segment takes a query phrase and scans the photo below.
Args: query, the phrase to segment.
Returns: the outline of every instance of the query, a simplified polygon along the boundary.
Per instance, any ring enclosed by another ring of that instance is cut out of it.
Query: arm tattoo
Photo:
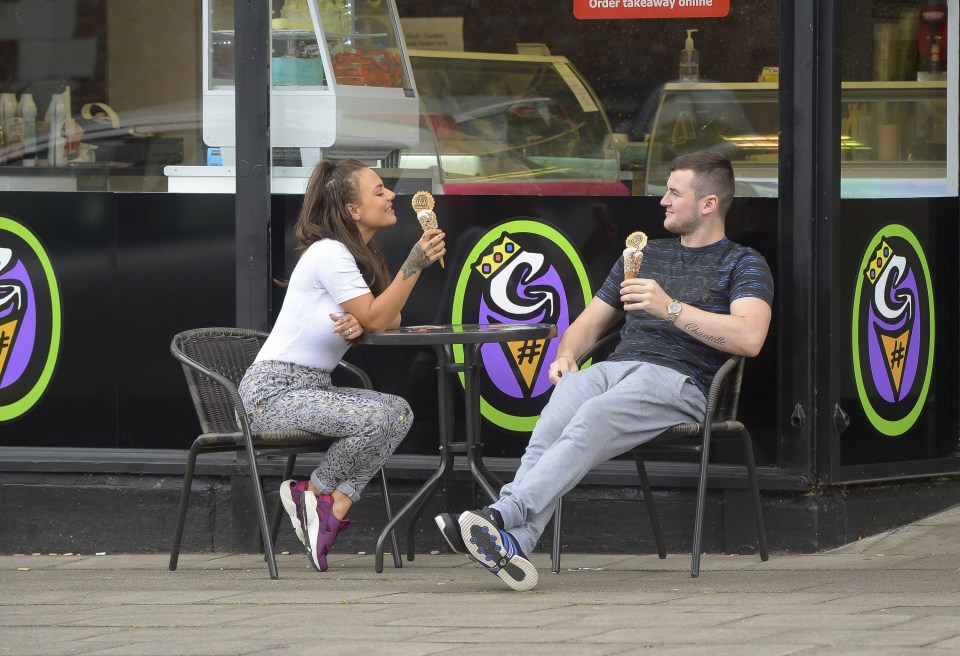
[[[698,325],[694,323],[688,323],[683,326],[684,330],[704,341],[720,345],[725,344],[726,340],[723,336],[715,335],[711,335],[702,331]]]
[[[402,265],[400,270],[405,280],[425,269],[430,263],[427,256],[419,245],[415,244],[407,258]]]

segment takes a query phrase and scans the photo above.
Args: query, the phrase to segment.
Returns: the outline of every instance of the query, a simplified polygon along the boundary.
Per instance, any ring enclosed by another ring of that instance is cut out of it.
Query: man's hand
[[[579,371],[578,367],[575,359],[570,356],[558,356],[550,366],[548,372],[551,381],[555,386],[564,373]]]
[[[656,318],[667,319],[667,306],[672,299],[660,286],[655,280],[643,278],[624,279],[620,286],[621,300],[626,311],[644,311]]]

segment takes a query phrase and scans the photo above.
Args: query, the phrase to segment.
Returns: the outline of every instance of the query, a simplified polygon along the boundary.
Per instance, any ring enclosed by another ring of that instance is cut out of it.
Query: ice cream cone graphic
[[[0,285],[0,381],[2,379],[15,343],[17,333],[24,315],[26,296],[22,285],[17,282],[7,281]]]

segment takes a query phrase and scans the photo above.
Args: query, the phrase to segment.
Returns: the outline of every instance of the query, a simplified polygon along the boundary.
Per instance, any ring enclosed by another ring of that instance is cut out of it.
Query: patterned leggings
[[[296,428],[338,439],[329,447],[310,479],[323,495],[338,490],[357,502],[363,489],[405,437],[413,422],[413,414],[407,402],[399,397],[369,390],[332,386],[330,372],[281,361],[261,361],[253,364],[246,372],[238,388],[253,431]]]

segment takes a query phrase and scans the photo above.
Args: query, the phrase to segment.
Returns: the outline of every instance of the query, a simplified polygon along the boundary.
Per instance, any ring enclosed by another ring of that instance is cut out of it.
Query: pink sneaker
[[[309,481],[302,481],[296,482],[292,480],[287,480],[282,483],[280,487],[280,497],[284,509],[287,513],[289,517],[297,536],[301,543],[306,544],[302,527],[302,515],[300,509],[300,504],[302,496],[309,489]]]
[[[329,569],[326,557],[332,547],[340,530],[344,529],[354,522],[350,520],[341,520],[335,517],[332,510],[333,500],[331,496],[323,495],[316,497],[311,494],[304,494],[301,498],[300,509],[302,530],[305,537],[304,543],[312,565],[321,573]],[[314,497],[314,503],[310,503],[308,497]]]

